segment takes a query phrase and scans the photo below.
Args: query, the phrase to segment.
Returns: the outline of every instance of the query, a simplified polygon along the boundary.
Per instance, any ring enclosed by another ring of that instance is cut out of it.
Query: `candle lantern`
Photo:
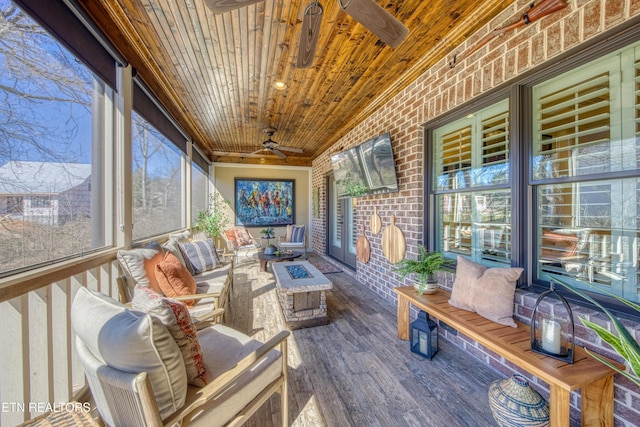
[[[574,363],[574,324],[572,311],[566,299],[555,291],[553,280],[550,283],[550,289],[540,295],[535,304],[531,318],[531,323],[530,327],[531,333],[531,347],[532,351],[570,363]],[[544,299],[553,305],[552,314],[541,312],[538,310]],[[559,300],[562,304],[557,304]]]
[[[430,360],[438,352],[438,339],[437,324],[429,318],[428,314],[424,311],[420,311],[417,318],[410,326],[410,347],[412,352],[420,355]]]

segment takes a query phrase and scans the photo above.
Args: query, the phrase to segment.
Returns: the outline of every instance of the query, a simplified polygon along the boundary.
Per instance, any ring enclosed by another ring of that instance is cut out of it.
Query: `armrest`
[[[235,381],[237,378],[250,369],[273,349],[279,345],[286,346],[286,340],[291,333],[288,331],[281,331],[257,349],[243,358],[236,366],[219,377],[213,382],[207,385],[197,392],[198,398],[164,421],[164,426],[170,426],[179,422],[192,412],[213,398]],[[287,351],[281,351],[283,358]]]
[[[200,316],[194,319],[194,324],[197,330],[200,330],[213,325],[217,323],[222,323],[221,319],[224,314],[225,308],[217,308],[202,316]]]
[[[171,298],[179,301],[190,300],[198,300],[206,298],[219,298],[221,294],[221,292],[216,292],[212,293],[207,293],[195,294],[173,297]]]

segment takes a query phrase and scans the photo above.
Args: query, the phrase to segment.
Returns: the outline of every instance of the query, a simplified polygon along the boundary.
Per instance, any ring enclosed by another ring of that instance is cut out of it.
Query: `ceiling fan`
[[[374,34],[383,42],[393,48],[398,47],[410,31],[407,27],[385,9],[373,0],[337,0],[340,8]],[[318,0],[314,0],[304,11],[302,27],[296,64],[298,68],[307,68],[313,65],[322,17],[324,11]]]
[[[374,0],[336,0],[342,10],[374,34],[383,42],[393,48],[398,47],[410,31],[407,27]],[[320,27],[324,10],[318,0],[314,0],[304,11],[297,61],[297,68],[307,68],[313,65]],[[206,5],[215,15],[254,4],[265,0],[205,0]]]
[[[281,146],[271,138],[278,131],[273,128],[267,128],[262,130],[268,137],[268,139],[262,142],[262,148],[250,154],[257,154],[265,150],[270,152],[275,155],[281,159],[285,159],[288,157],[281,151],[285,151],[297,153],[301,153],[304,151],[301,149]]]
[[[265,0],[205,0],[205,5],[215,14],[220,14],[229,11],[248,6],[253,4],[258,3]]]

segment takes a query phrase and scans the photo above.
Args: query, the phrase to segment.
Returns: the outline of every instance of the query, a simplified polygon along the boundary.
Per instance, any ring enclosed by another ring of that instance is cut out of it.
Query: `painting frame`
[[[234,195],[235,225],[247,227],[274,227],[283,226],[295,223],[295,179],[240,178],[234,178]]]

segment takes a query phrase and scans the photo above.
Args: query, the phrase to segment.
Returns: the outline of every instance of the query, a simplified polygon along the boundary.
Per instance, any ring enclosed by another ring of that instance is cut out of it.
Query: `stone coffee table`
[[[333,288],[332,282],[328,279],[315,267],[307,261],[294,261],[291,262],[272,264],[272,268],[276,281],[277,290],[280,302],[287,325],[291,329],[296,329],[324,325],[329,322],[325,291]]]

